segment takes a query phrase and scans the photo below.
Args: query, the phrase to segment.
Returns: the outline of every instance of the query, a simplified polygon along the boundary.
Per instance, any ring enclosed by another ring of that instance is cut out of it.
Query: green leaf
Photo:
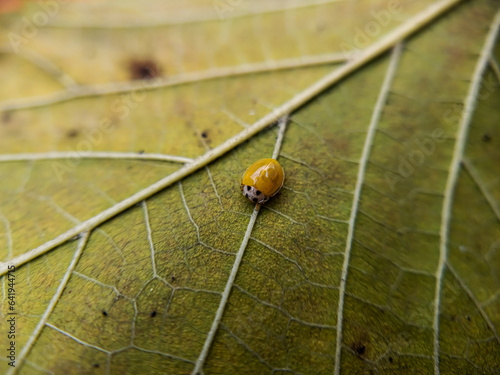
[[[0,16],[0,77],[3,89],[0,93],[0,272],[2,284],[0,335],[2,374],[217,374],[500,373],[500,127],[499,4],[497,0],[388,1],[230,1],[150,2],[64,2],[56,0],[25,3],[21,9]],[[239,191],[241,175],[252,162],[265,157],[276,157],[285,169],[286,179],[282,191],[262,207],[254,207]]]

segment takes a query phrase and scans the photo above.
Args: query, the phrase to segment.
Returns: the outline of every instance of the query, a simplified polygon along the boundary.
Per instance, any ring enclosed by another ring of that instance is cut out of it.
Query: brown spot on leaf
[[[487,133],[485,133],[482,138],[483,142],[486,142],[487,143],[491,141],[492,139],[491,135]]]
[[[371,343],[370,337],[366,331],[361,327],[356,326],[353,337],[353,341],[351,341],[350,348],[361,358],[365,358],[370,357],[369,351],[370,345],[370,341]]]
[[[73,138],[77,137],[79,133],[78,130],[74,129],[72,129],[67,132],[67,137],[69,138]]]
[[[10,111],[7,111],[2,114],[2,122],[6,124],[6,123],[10,122],[12,114]]]
[[[129,65],[130,76],[132,80],[146,80],[161,76],[161,71],[159,65],[155,61],[146,59],[144,60],[132,60]]]
[[[365,353],[366,347],[363,343],[359,342],[355,342],[357,343],[352,343],[354,344],[350,347],[360,356],[361,356]]]
[[[206,131],[204,131],[201,133],[201,137],[206,139],[208,136],[208,132]]]

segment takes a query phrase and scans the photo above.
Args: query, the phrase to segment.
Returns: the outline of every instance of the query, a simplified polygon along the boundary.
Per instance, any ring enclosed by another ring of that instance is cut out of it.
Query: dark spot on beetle
[[[207,138],[208,136],[208,135],[207,131],[203,131],[201,134],[202,139],[203,138]]]
[[[259,200],[256,198],[251,199],[254,201],[252,202],[256,202]]]
[[[482,137],[483,142],[490,142],[492,139],[491,135],[487,133],[485,133]]]
[[[388,358],[390,363],[393,363],[393,359],[394,358],[390,357]]]
[[[138,154],[144,154],[145,150],[140,150],[139,149]]]
[[[79,133],[78,130],[74,129],[72,129],[67,132],[67,137],[69,138],[73,138],[77,136],[78,136]]]
[[[103,316],[108,316],[108,313],[107,312],[103,310],[102,313]]]
[[[101,366],[97,363],[93,365],[94,368],[98,368]]]
[[[131,79],[136,80],[141,80],[139,79],[146,80],[161,76],[160,75],[160,68],[156,62],[152,60],[146,60],[134,60],[130,62],[129,67],[130,75]]]
[[[10,122],[12,115],[11,117],[12,113],[9,111],[7,111],[3,113],[2,117],[2,121],[3,123],[7,123]]]
[[[152,311],[150,315],[153,319],[155,317],[157,313],[155,312],[157,311],[153,311],[153,313]]]
[[[257,190],[256,194],[259,195],[261,194],[261,191]]]
[[[247,185],[246,187],[249,192],[251,190],[250,186]]]
[[[247,198],[249,198],[248,193],[246,193],[245,196]]]

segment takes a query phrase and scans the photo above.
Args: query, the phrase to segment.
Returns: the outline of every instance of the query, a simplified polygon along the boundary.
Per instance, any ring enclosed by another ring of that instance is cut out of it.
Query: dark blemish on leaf
[[[208,136],[208,135],[207,131],[203,131],[201,134],[202,139],[203,138],[207,138]]]
[[[103,310],[102,313],[103,316],[108,316],[108,313],[107,312]]]
[[[132,80],[146,80],[161,76],[160,69],[158,65],[155,61],[146,59],[147,60],[132,60],[129,65],[130,76]]]
[[[67,136],[68,138],[72,138],[77,137],[79,133],[78,130],[74,129],[72,129],[67,132]]]
[[[150,315],[152,318],[156,316],[157,312],[156,314],[156,311],[153,311],[153,313],[152,311]]]
[[[139,149],[138,154],[144,154],[145,150],[140,150]]]
[[[4,123],[8,123],[11,119],[11,114],[13,114],[9,111],[7,111],[3,113],[2,118],[2,122]]]
[[[101,366],[97,363],[93,365],[94,368],[98,368]]]
[[[470,316],[466,316],[466,318],[470,323],[471,319]]]
[[[393,363],[393,358],[391,357],[389,357],[389,362],[392,363]]]
[[[482,138],[483,142],[490,142],[492,139],[491,135],[487,133],[485,133]]]
[[[359,356],[361,356],[365,353],[366,347],[365,345],[360,342],[356,342],[351,345],[351,349],[355,351]]]
[[[176,281],[176,277],[175,276],[171,276],[171,281]]]

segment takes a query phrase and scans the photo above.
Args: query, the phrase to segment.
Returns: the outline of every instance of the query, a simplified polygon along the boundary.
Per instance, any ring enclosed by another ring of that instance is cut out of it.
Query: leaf
[[[66,373],[203,374],[499,373],[500,263],[499,153],[500,45],[497,38],[500,23],[499,2],[490,0],[425,2],[341,1],[197,1],[185,2],[152,2],[147,8],[136,2],[25,2],[21,10],[2,15],[0,121],[0,236],[2,287],[0,331],[1,371],[10,374]],[[276,156],[287,173],[281,193],[259,209],[247,202],[238,189],[243,170],[258,158]],[[11,316],[15,316],[15,338],[8,338]],[[15,368],[4,354],[14,345]]]

